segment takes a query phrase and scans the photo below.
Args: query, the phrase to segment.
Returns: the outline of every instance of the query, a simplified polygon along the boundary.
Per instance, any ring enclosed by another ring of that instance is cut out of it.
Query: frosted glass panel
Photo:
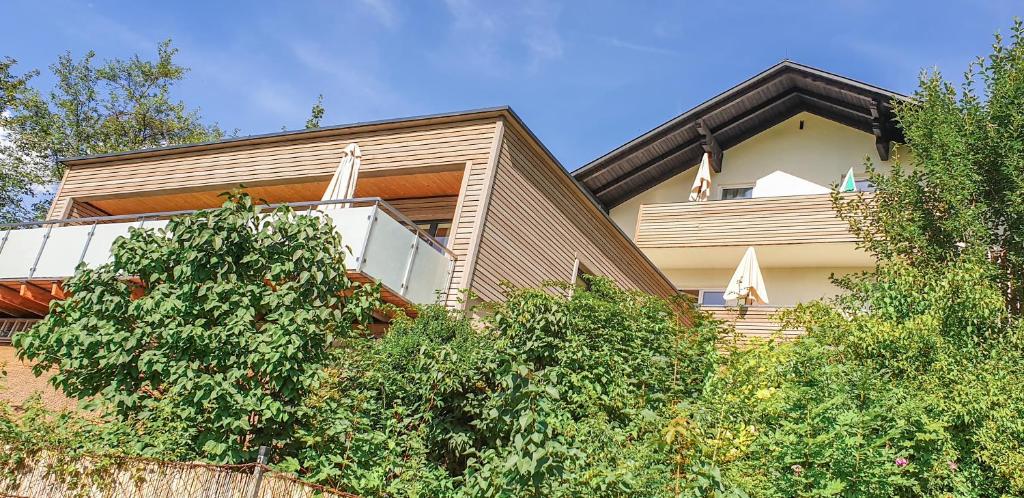
[[[449,260],[445,254],[439,251],[424,240],[419,239],[418,248],[411,271],[405,297],[410,301],[417,304],[430,304],[438,301],[437,291],[443,291],[448,280]]]
[[[13,229],[7,235],[7,239],[0,253],[0,278],[27,278],[36,255],[43,241],[46,228]],[[4,236],[0,234],[0,240]]]
[[[413,243],[417,238],[415,234],[385,213],[380,212],[371,230],[362,271],[385,285],[395,292],[399,292],[407,263]]]
[[[337,231],[341,234],[343,245],[347,247],[345,264],[347,269],[352,270],[356,269],[366,239],[367,229],[370,223],[370,219],[375,209],[374,205],[341,209],[329,209],[324,212],[332,221]]]
[[[49,238],[43,250],[33,278],[64,277],[72,275],[78,262],[86,243],[91,226],[68,226],[66,227],[55,227],[51,230]]]

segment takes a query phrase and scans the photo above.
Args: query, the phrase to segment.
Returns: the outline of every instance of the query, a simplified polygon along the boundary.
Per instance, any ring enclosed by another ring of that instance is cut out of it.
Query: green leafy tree
[[[22,206],[26,198],[38,193],[30,187],[56,183],[63,173],[58,158],[132,150],[168,145],[204,142],[222,138],[224,133],[218,126],[204,124],[197,109],[189,109],[184,102],[174,100],[171,94],[173,86],[184,79],[188,70],[174,61],[177,51],[168,39],[158,46],[156,60],[146,60],[137,55],[127,59],[112,59],[97,65],[94,52],[90,51],[76,61],[69,52],[62,55],[50,68],[55,80],[54,87],[45,93],[29,85],[39,71],[30,71],[20,76],[13,74],[14,59],[0,60],[0,130],[6,133],[6,144],[0,151],[0,194],[5,202],[0,205],[0,215],[7,219],[21,217],[34,210],[41,215],[49,200],[45,195],[36,199],[35,208]]]
[[[35,187],[43,183],[51,174],[31,152],[18,150],[13,141],[7,123],[14,111],[15,105],[23,101],[31,95],[31,90],[27,83],[37,74],[33,72],[20,76],[15,75],[13,71],[16,61],[11,58],[2,58],[0,62],[0,222],[11,222],[29,216],[31,211],[25,207],[23,200],[33,195]]]
[[[341,239],[327,217],[297,215],[285,207],[266,214],[245,195],[232,195],[221,208],[172,219],[162,230],[136,229],[114,243],[112,262],[95,268],[81,268],[66,284],[68,299],[55,303],[42,323],[14,339],[20,357],[34,362],[37,373],[56,367],[52,383],[73,398],[95,397],[101,406],[123,421],[160,419],[182,429],[179,440],[188,441],[196,455],[221,462],[248,459],[259,445],[279,446],[288,442],[303,418],[302,399],[319,381],[333,341],[352,336],[380,304],[378,287],[354,283],[347,276]]]
[[[998,34],[990,55],[978,58],[966,71],[959,91],[938,72],[922,73],[919,89],[910,100],[897,106],[897,117],[907,139],[906,153],[897,158],[891,172],[872,171],[869,178],[879,187],[876,196],[837,200],[840,211],[872,252],[883,258],[901,258],[915,265],[937,267],[964,256],[997,262],[1002,270],[991,274],[1004,290],[1008,307],[1015,315],[1021,312],[1024,275],[1024,179],[1024,24],[1016,19],[1007,45]]]
[[[896,109],[907,140],[891,173],[872,172],[877,194],[856,197],[834,196],[837,209],[877,259],[875,271],[835,280],[846,293],[832,300],[804,305],[786,314],[785,320],[808,331],[808,336],[788,344],[768,345],[730,355],[695,401],[682,406],[671,427],[681,458],[696,465],[717,468],[726,489],[740,489],[754,496],[862,496],[995,497],[1024,495],[1024,431],[1019,418],[1024,409],[1024,327],[1020,319],[1021,247],[1024,172],[1024,29],[1018,20],[1009,45],[997,38],[992,55],[973,64],[960,93],[937,73],[924,74],[914,99]]]

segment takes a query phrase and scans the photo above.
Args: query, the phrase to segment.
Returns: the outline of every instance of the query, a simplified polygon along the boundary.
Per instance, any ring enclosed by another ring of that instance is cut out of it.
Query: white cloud
[[[481,71],[490,75],[505,75],[519,71],[537,71],[546,63],[561,58],[564,53],[562,37],[556,26],[561,8],[545,0],[529,0],[524,2],[500,3],[481,2],[477,0],[444,0],[453,21],[449,29],[449,41],[445,49],[445,56],[472,71]]]
[[[398,26],[400,21],[398,11],[394,5],[390,0],[358,0],[381,24],[389,28],[394,28]]]
[[[375,76],[374,61],[351,59],[349,53],[326,52],[320,45],[311,42],[290,40],[286,43],[298,62],[314,73],[328,77],[323,88],[325,99],[335,103],[347,116],[334,116],[334,120],[341,119],[345,121],[367,119],[402,112],[407,108],[403,99],[382,79]],[[329,113],[331,106],[327,105]]]
[[[660,55],[673,56],[680,55],[675,51],[655,46],[640,44],[627,41],[611,36],[597,36],[597,39],[612,47],[634,51]]]

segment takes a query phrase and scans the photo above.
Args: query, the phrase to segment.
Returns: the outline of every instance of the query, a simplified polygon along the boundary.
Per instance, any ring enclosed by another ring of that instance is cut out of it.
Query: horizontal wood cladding
[[[452,220],[454,218],[458,201],[458,196],[446,196],[444,197],[431,197],[389,200],[388,203],[397,209],[405,216],[414,221]]]
[[[735,345],[741,347],[749,347],[758,342],[762,342],[774,339],[779,340],[791,340],[804,334],[803,329],[784,328],[776,318],[779,312],[787,309],[782,307],[758,306],[748,307],[742,314],[736,307],[710,306],[701,306],[701,309],[710,313],[717,319],[732,327],[731,331],[723,335],[720,340],[723,345]]]
[[[743,245],[767,245],[836,242],[857,242],[849,231],[847,222],[836,217],[829,194],[700,202],[689,202],[641,205],[634,242],[641,248],[671,248]]]
[[[518,126],[507,122],[498,154],[497,166],[482,231],[471,289],[484,300],[497,300],[502,298],[502,280],[517,286],[538,286],[548,280],[570,281],[577,256],[594,273],[612,278],[622,286],[664,296],[676,294],[669,283],[592,203],[549,156]]]
[[[345,130],[309,138],[298,135],[289,140],[252,144],[245,143],[208,150],[193,151],[185,147],[178,152],[148,157],[116,157],[70,166],[51,213],[55,216],[65,216],[68,200],[74,198],[88,199],[162,192],[169,193],[245,184],[251,186],[295,181],[306,182],[330,178],[338,164],[345,146],[356,141],[362,150],[362,172],[448,165],[463,165],[468,162],[487,164],[494,135],[496,117],[457,122],[368,131]]]

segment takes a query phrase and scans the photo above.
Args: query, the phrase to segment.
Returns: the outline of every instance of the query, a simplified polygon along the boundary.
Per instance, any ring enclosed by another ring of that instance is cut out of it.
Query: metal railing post
[[[13,229],[8,228],[4,233],[3,239],[1,240],[0,241],[0,252],[1,254],[7,242],[10,233]]]
[[[357,272],[361,272],[366,260],[366,253],[373,230],[375,224],[376,224],[379,208],[378,204],[376,202],[369,216],[369,224],[359,256],[357,256],[357,264],[355,270]]]
[[[268,446],[260,446],[255,468],[253,473],[254,477],[254,482],[252,491],[249,498],[258,498],[263,478],[264,468],[267,464],[269,460],[268,450]]]
[[[47,225],[46,231],[43,236],[43,239],[36,255],[33,263],[29,271],[28,278],[31,279],[34,275],[48,240],[53,227],[52,223]]]
[[[413,233],[413,241],[410,249],[410,253],[407,259],[406,265],[400,286],[399,293],[401,296],[405,297],[407,293],[409,280],[415,260],[419,245],[420,240],[417,234]]]
[[[441,292],[442,294],[440,297],[442,302],[439,304],[445,304],[448,298],[450,293],[454,275],[454,270],[456,262],[456,259],[453,255],[449,260],[448,269],[446,277],[444,286]]]
[[[94,235],[98,222],[92,224],[89,232],[88,232],[86,240],[77,263],[76,262],[76,267],[83,262],[86,255],[92,239]]]

